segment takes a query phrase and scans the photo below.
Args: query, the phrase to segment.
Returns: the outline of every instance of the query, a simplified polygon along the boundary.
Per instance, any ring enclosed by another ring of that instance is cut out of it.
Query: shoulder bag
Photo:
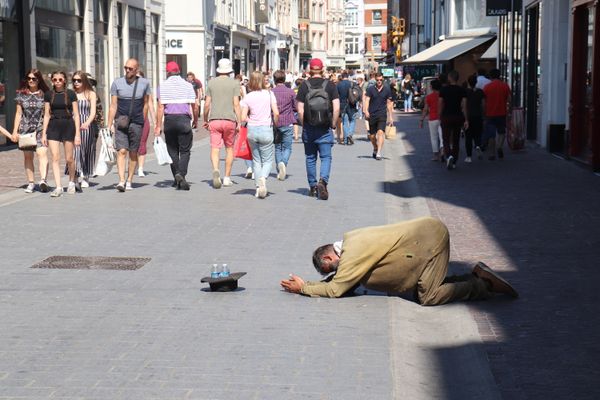
[[[115,122],[116,128],[122,131],[128,131],[129,126],[131,122],[131,119],[135,97],[137,86],[138,86],[139,78],[136,79],[134,86],[128,115],[120,115],[115,118]]]

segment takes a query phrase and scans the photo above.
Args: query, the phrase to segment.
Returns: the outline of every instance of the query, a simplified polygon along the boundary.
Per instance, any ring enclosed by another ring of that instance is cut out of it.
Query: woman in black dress
[[[32,69],[27,72],[26,77],[22,82],[15,98],[16,106],[16,110],[13,133],[13,140],[18,141],[19,135],[27,133],[36,132],[37,146],[35,150],[23,150],[24,158],[24,165],[28,182],[25,192],[32,193],[35,187],[34,180],[34,151],[38,158],[40,177],[39,190],[43,192],[48,192],[48,186],[46,181],[48,166],[48,162],[47,147],[42,144],[43,117],[44,115],[44,95],[49,89],[40,71],[36,69]]]
[[[62,196],[63,188],[61,183],[60,154],[60,142],[64,143],[65,159],[69,174],[69,181],[67,193],[72,194],[76,193],[75,178],[76,170],[74,156],[74,146],[81,145],[80,128],[80,119],[78,110],[77,97],[75,92],[66,88],[66,74],[61,71],[52,72],[53,89],[47,92],[44,97],[45,109],[43,126],[42,143],[48,146],[52,155],[52,169],[56,187],[50,196],[57,197]]]

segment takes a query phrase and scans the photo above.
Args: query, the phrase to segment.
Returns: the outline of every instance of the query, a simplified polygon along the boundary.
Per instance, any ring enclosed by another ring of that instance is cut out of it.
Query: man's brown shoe
[[[322,178],[317,184],[317,194],[319,199],[322,200],[327,200],[329,195],[327,189],[327,184]]]
[[[516,290],[505,280],[498,275],[493,271],[487,265],[482,262],[478,262],[473,270],[473,274],[479,278],[484,280],[490,283],[491,287],[491,291],[495,293],[502,293],[507,294],[515,298],[519,296]]]

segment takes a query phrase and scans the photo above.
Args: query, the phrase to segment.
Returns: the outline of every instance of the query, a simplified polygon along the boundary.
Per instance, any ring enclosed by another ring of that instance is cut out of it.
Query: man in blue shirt
[[[385,137],[385,129],[386,125],[393,126],[393,108],[392,93],[390,87],[384,83],[384,79],[382,73],[377,73],[375,79],[375,85],[368,87],[366,94],[363,109],[365,116],[369,123],[369,138],[373,146],[373,158],[379,160],[383,159],[381,155]]]

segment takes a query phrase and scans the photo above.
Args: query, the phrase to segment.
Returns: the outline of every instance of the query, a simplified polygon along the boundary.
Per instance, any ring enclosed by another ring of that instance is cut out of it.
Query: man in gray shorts
[[[115,135],[115,146],[118,152],[117,157],[117,165],[119,177],[119,182],[116,187],[119,192],[132,189],[131,183],[136,169],[138,158],[138,151],[140,144],[145,117],[150,99],[151,91],[149,80],[137,76],[139,67],[138,61],[132,58],[126,61],[124,68],[126,76],[115,79],[111,87],[111,100],[109,113],[107,121],[107,125]],[[117,128],[114,120],[120,116],[129,116],[129,126],[125,129]],[[125,177],[125,162],[129,153],[129,164],[127,181]],[[133,100],[133,105],[130,116],[130,107]],[[137,79],[137,88],[135,86]]]

